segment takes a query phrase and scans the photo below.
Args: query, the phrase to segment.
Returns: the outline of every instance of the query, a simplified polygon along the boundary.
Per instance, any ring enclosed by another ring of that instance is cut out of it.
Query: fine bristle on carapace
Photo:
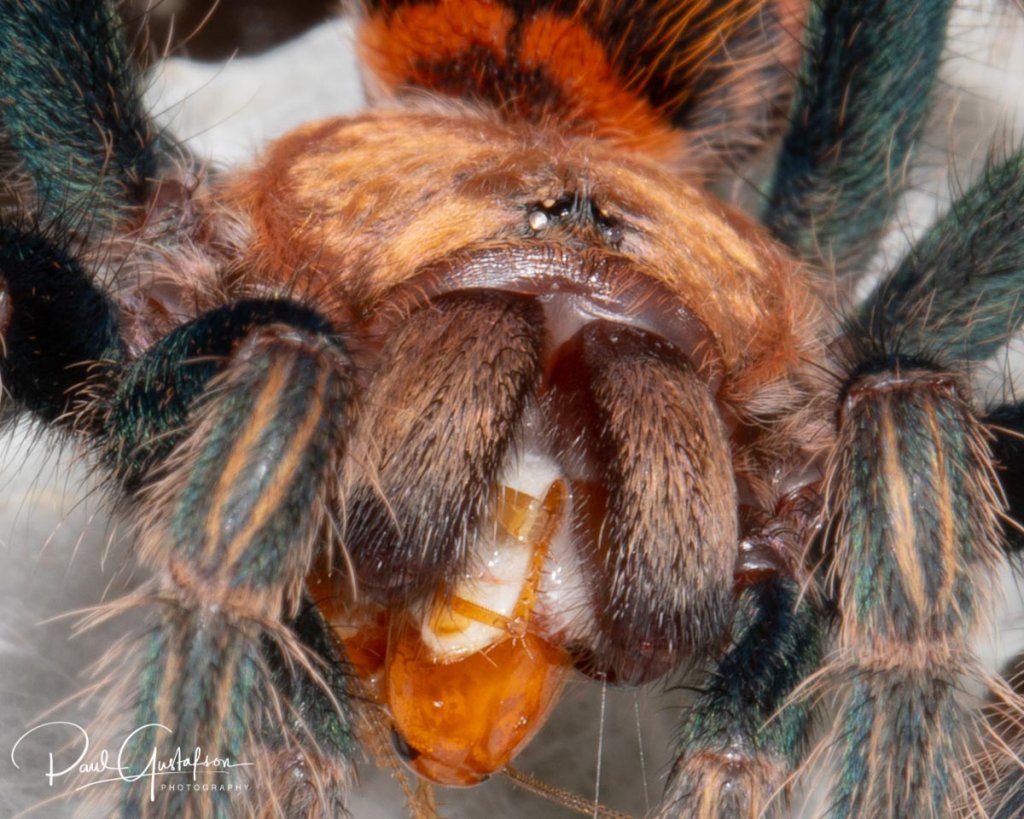
[[[806,0],[604,0],[437,0],[433,1],[365,0],[357,38],[371,96],[401,96],[418,89],[495,109],[507,119],[557,127],[562,132],[592,136],[661,158],[707,166],[730,161],[754,148],[781,122],[797,63]]]

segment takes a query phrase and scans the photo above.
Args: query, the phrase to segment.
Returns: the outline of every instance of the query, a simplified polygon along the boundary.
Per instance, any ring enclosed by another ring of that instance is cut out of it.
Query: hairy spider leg
[[[655,817],[663,819],[685,815],[700,817],[758,817],[778,819],[787,815],[788,799],[784,797],[791,778],[805,758],[814,707],[808,698],[790,699],[797,686],[820,666],[829,629],[827,616],[797,582],[775,572],[741,590],[730,632],[730,646],[708,677],[681,726],[677,760],[669,776],[664,800]]]
[[[986,170],[910,250],[905,258],[859,308],[859,323],[847,333],[860,332],[883,347],[927,353],[937,351],[947,360],[967,364],[986,360],[1003,348],[1024,320],[1024,308],[1021,304],[1021,287],[1024,277],[1024,155],[1020,150],[1001,160],[990,159]]]
[[[892,348],[942,352],[942,361],[958,360],[966,364],[991,358],[1019,328],[1024,316],[1020,296],[1024,264],[1024,177],[1024,154],[1017,152],[1001,161],[993,158],[977,182],[951,206],[949,213],[915,246],[904,261],[862,307],[860,323],[870,325],[873,335],[886,338]],[[1009,819],[1024,811],[1024,775],[1018,762],[1007,755],[1004,744],[1008,741],[1014,754],[1024,755],[1020,732],[1011,729],[1006,740],[1002,730],[1020,724],[1022,706],[1011,691],[992,691],[991,717],[996,734],[989,735],[973,772],[988,816]],[[1002,542],[1011,554],[1020,554],[1024,541],[1019,523],[1024,517],[1024,404],[1013,401],[1012,391],[1002,398],[1009,401],[988,410],[984,416],[997,473],[1008,507],[1002,527]],[[1010,686],[1019,686],[1019,681],[1009,680]]]
[[[1024,322],[1018,299],[1024,270],[1021,208],[1024,203],[1024,155],[1019,151],[991,166],[867,299],[845,329],[850,348],[831,503],[842,514],[833,547],[842,620],[840,648],[861,657],[854,666],[842,740],[844,764],[835,793],[834,816],[851,816],[895,807],[909,815],[946,815],[975,797],[991,815],[1008,815],[1006,805],[1019,804],[1024,784],[1018,765],[994,748],[971,763],[983,750],[969,747],[969,728],[980,716],[966,713],[958,695],[959,676],[976,670],[969,642],[974,625],[985,616],[985,603],[1002,550],[1020,543],[1012,523],[1002,526],[1003,494],[1013,502],[1009,514],[1020,516],[1021,449],[1012,436],[1020,426],[1020,407],[1011,403],[985,414],[973,408],[964,378],[971,364],[994,355]],[[964,771],[985,771],[996,768],[995,780],[972,783],[978,794],[970,798]],[[1020,715],[1022,703],[1007,689],[1001,709]],[[875,451],[883,457],[869,466],[862,453]],[[985,432],[985,422],[997,425],[995,440]],[[905,751],[917,745],[916,761]]]
[[[127,763],[133,771],[143,770],[154,747],[159,760],[171,757],[175,748],[200,747],[208,756],[255,764],[262,780],[282,787],[274,792],[278,801],[302,800],[306,787],[319,795],[309,799],[339,798],[351,774],[347,762],[352,740],[343,706],[344,691],[331,692],[325,679],[323,692],[342,696],[332,719],[313,725],[302,722],[288,700],[275,690],[275,674],[265,652],[268,643],[279,657],[277,671],[300,669],[298,682],[308,689],[319,676],[316,659],[282,621],[299,615],[309,568],[324,538],[330,483],[336,476],[344,444],[351,386],[349,357],[335,339],[295,326],[272,324],[242,337],[222,372],[210,382],[190,420],[191,431],[162,466],[162,478],[145,489],[143,508],[149,510],[140,532],[141,558],[156,570],[155,598],[163,605],[161,621],[142,649],[137,724],[168,726],[144,732]],[[232,815],[231,794],[219,794],[205,804],[186,791],[151,804],[148,791],[126,784],[123,805],[126,814],[187,815]]]
[[[903,181],[902,169],[925,118],[952,2],[924,2],[909,16],[901,4],[882,2],[853,4],[839,0],[820,0],[811,4],[805,52],[789,126],[763,213],[764,223],[801,258],[839,274],[853,272],[871,250],[891,215]],[[805,554],[815,537],[810,521],[791,522],[782,510],[768,528],[781,528],[788,533],[781,545],[765,537],[766,553],[777,552],[758,581],[741,591],[729,649],[713,670],[682,727],[678,761],[667,786],[665,809],[702,816],[781,815],[787,806],[788,782],[803,761],[812,710],[798,689],[821,663],[828,616],[815,602],[821,597],[812,579],[799,597],[787,592],[793,581],[791,553]],[[736,577],[741,581],[744,571],[742,554]],[[757,531],[747,541],[759,540]]]
[[[314,513],[341,447],[341,423],[348,397],[348,363],[328,323],[304,307],[286,301],[246,301],[205,314],[174,331],[133,362],[118,334],[118,309],[72,256],[73,235],[108,228],[105,217],[130,220],[145,207],[157,169],[154,132],[144,114],[112,3],[2,3],[0,64],[5,126],[34,183],[44,212],[37,223],[0,227],[2,382],[15,404],[92,441],[133,504],[143,495],[157,495],[141,549],[158,578],[152,591],[169,613],[164,626],[144,638],[136,677],[139,724],[162,722],[172,731],[139,738],[164,749],[204,747],[209,755],[259,764],[284,810],[301,812],[317,801],[326,812],[340,811],[349,786],[352,740],[343,663],[309,659],[333,655],[314,607],[299,608],[319,519]],[[187,792],[150,804],[138,788],[125,787],[123,809],[131,815],[233,814],[224,795],[191,799]],[[230,482],[214,480],[232,454],[239,465]],[[204,420],[186,440],[185,432],[196,416]],[[131,757],[126,764],[141,767],[149,760]],[[258,421],[263,434],[245,436]]]
[[[1022,190],[1019,156],[994,166],[909,255],[865,306],[862,319],[846,336],[868,341],[844,363],[849,373],[830,497],[831,509],[844,516],[836,532],[826,533],[839,595],[842,657],[851,681],[838,738],[841,761],[831,809],[833,816],[943,816],[967,803],[968,784],[959,772],[970,764],[964,731],[972,719],[957,700],[959,673],[973,669],[967,641],[978,618],[974,594],[991,586],[998,547],[996,520],[999,504],[985,433],[966,400],[962,379],[947,374],[957,360],[982,360],[999,348],[1019,325],[1020,245],[1005,238],[1019,235]],[[812,4],[809,42],[792,120],[764,213],[765,223],[801,257],[842,274],[855,271],[870,253],[904,183],[903,169],[926,114],[951,3],[921,3],[910,16],[891,3],[853,4],[826,1]],[[1019,481],[1020,461],[1012,444],[1004,443],[1002,480],[1010,490]],[[675,775],[669,790],[685,803],[687,782]],[[1014,430],[1012,407],[993,414]],[[1012,804],[1006,792],[1019,784],[1004,787],[991,804]],[[696,744],[692,725],[684,729],[684,750]],[[798,667],[805,644],[793,644],[792,667]],[[896,490],[912,483],[915,491],[905,498]],[[887,456],[878,467],[871,463],[877,452]],[[699,704],[690,722],[701,724]],[[896,436],[880,440],[883,429]]]
[[[78,265],[42,234],[4,228],[0,235],[5,355],[0,370],[5,388],[19,405],[74,432],[91,432],[127,492],[148,496],[153,513],[144,526],[143,556],[159,576],[153,594],[171,612],[164,625],[144,640],[137,723],[173,726],[170,735],[151,731],[135,749],[204,747],[211,756],[244,761],[247,754],[279,780],[278,798],[298,810],[313,800],[339,799],[348,790],[352,745],[343,664],[333,653],[314,607],[298,609],[321,518],[314,514],[342,447],[342,421],[350,392],[348,359],[325,321],[305,307],[286,302],[251,301],[214,311],[182,326],[135,362],[125,362],[113,303],[93,286]],[[188,802],[187,793],[165,802],[149,803],[144,792],[128,786],[123,807],[142,816],[158,808],[166,815],[189,815],[188,810],[206,803],[215,815],[231,815],[228,802]],[[120,382],[111,391],[85,377],[91,367]],[[195,433],[184,439],[185,421],[199,418]],[[294,776],[302,765],[315,773],[312,779]],[[335,662],[322,666],[310,656],[334,658]],[[124,760],[142,769],[149,758]],[[225,479],[225,464],[238,467]]]
[[[96,368],[106,371],[118,364],[125,352],[118,331],[116,309],[111,299],[95,287],[87,274],[64,246],[48,236],[38,225],[21,227],[0,225],[0,334],[3,356],[0,362],[0,384],[16,403],[45,422],[57,422],[68,431],[76,421],[75,411],[89,402],[84,383],[90,374],[100,375]]]
[[[678,757],[667,782],[665,799],[657,816],[666,818],[685,812],[701,817],[783,817],[790,806],[790,784],[806,755],[814,710],[812,698],[794,695],[801,683],[819,669],[830,633],[830,613],[820,592],[797,581],[808,544],[815,540],[821,508],[816,492],[806,487],[781,498],[775,510],[743,537],[735,567],[737,602],[727,644],[682,722],[677,747]]]
[[[107,229],[141,204],[159,171],[158,136],[142,106],[142,97],[114,0],[0,0],[0,96],[6,133],[34,183],[44,217],[72,229]]]
[[[905,182],[905,164],[922,129],[943,48],[953,0],[918,0],[910,11],[900,0],[814,0],[809,14],[804,55],[790,127],[776,165],[776,174],[762,212],[762,222],[800,257],[841,275],[859,272],[874,250],[877,239],[893,215],[896,202]]]
[[[1018,323],[1012,304],[1020,269],[1014,257],[1021,188],[1011,164],[996,167],[1008,193],[980,193],[976,210],[961,213],[945,225],[952,244],[933,243],[930,262],[914,261],[910,287],[894,274],[884,297],[848,336],[870,342],[849,356],[841,430],[846,471],[833,482],[829,501],[846,516],[834,546],[846,649],[856,648],[841,738],[843,763],[833,808],[835,815],[892,815],[954,804],[959,781],[922,781],[922,760],[938,763],[937,771],[961,767],[955,736],[943,736],[944,725],[958,710],[950,681],[971,661],[966,645],[995,551],[998,505],[983,430],[967,402],[961,374],[939,353],[952,339],[953,356],[973,361]],[[766,221],[806,258],[847,269],[875,236],[888,213],[925,106],[949,3],[924,2],[910,15],[893,3],[853,4],[824,1],[814,6],[816,36],[831,43],[813,50]],[[141,114],[108,3],[44,3],[2,1],[3,24],[11,27],[0,43],[5,122],[49,212],[75,229],[91,214],[119,213],[144,201],[144,181],[152,176],[152,132]],[[72,364],[117,359],[120,350],[109,305],[67,253],[43,231],[5,227],[3,255],[8,301],[0,315],[13,354],[2,373],[16,400],[46,418],[88,421],[76,408],[92,394],[63,366],[32,373],[34,355]],[[204,424],[181,446],[199,462],[229,451],[265,458],[267,451],[243,447],[225,420],[230,411],[258,393],[279,370],[301,372],[289,395],[319,395],[308,376],[324,369],[342,399],[345,363],[333,369],[313,349],[336,356],[317,331],[283,322],[239,337],[226,372],[216,378],[226,391],[209,396],[202,372],[181,377],[201,394]],[[784,640],[792,598],[758,582],[741,592],[741,602],[757,595],[766,629],[745,631],[738,613],[729,662],[750,635],[758,652]],[[264,631],[246,622],[238,635],[225,628],[236,608],[203,635],[238,653],[234,668],[254,668],[263,681],[288,671],[294,651],[264,662],[252,649]],[[163,532],[176,520],[181,531],[193,531],[205,513],[190,476],[180,473],[157,508]],[[266,606],[303,581],[292,577],[270,581],[255,566],[229,562],[225,575],[200,560],[206,586],[263,578],[253,598]],[[1020,775],[998,783],[991,812],[1010,817],[1023,789]],[[1011,501],[1021,473],[1019,455],[1006,436],[996,440]],[[277,404],[281,437],[293,440],[302,421],[327,422]],[[778,694],[789,685],[792,667],[804,673],[801,653],[791,645],[783,650]],[[863,449],[893,430],[898,439],[882,462],[870,462]],[[167,567],[194,546],[179,543],[169,551],[153,547],[156,564]],[[221,498],[239,497],[240,509],[258,507],[260,494],[229,486]],[[896,490],[910,478],[927,491],[908,506]],[[1012,431],[1020,405],[1008,405],[989,416]],[[30,77],[20,62],[25,47],[46,62]],[[880,641],[896,661],[881,670],[870,667]],[[173,600],[197,588],[172,578],[164,589]],[[105,45],[97,51],[74,42],[78,26]],[[921,759],[899,744],[909,731],[918,739]],[[192,626],[185,615],[165,639],[179,639]],[[301,480],[292,485],[292,499],[318,491]],[[286,559],[274,541],[265,552],[269,564]],[[894,124],[884,118],[909,102],[911,112]],[[53,327],[55,315],[82,319],[78,326]],[[332,689],[301,673],[299,683],[325,692]],[[957,663],[951,671],[933,661],[944,651]],[[869,567],[878,566],[893,582],[875,583]],[[904,650],[908,639],[929,662],[914,667],[915,651]],[[821,254],[820,235],[843,236]],[[287,609],[301,624],[316,613]],[[35,85],[53,94],[42,100],[29,96]],[[177,677],[155,665],[173,691]],[[906,722],[889,725],[890,705]],[[857,77],[848,70],[855,64],[873,67]],[[879,519],[911,524],[885,530]],[[784,571],[763,583],[786,584]],[[852,532],[874,540],[863,549]],[[857,22],[844,17],[856,8],[863,17]]]
[[[105,414],[102,427],[102,457],[127,494],[137,493],[182,439],[195,404],[208,388],[210,380],[222,371],[240,343],[250,334],[273,325],[289,326],[326,337],[334,336],[334,330],[328,321],[311,309],[292,301],[269,299],[249,299],[211,310],[173,330],[136,359],[124,361],[113,385],[106,386],[99,409]]]
[[[830,469],[827,502],[836,519],[829,543],[831,572],[840,615],[838,654],[830,671],[848,685],[834,734],[839,768],[832,792],[831,817],[884,816],[946,817],[970,802],[970,741],[979,731],[977,710],[960,697],[961,676],[977,673],[977,662],[970,642],[986,611],[986,592],[994,586],[1001,555],[998,534],[999,492],[983,428],[969,404],[969,391],[952,371],[937,363],[896,353],[882,358],[861,358],[850,376],[840,412],[840,440]]]

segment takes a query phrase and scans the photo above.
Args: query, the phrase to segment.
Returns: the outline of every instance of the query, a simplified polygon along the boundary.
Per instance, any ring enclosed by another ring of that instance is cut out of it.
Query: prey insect
[[[970,368],[997,353],[1020,326],[1022,155],[1014,151],[991,166],[857,307],[847,305],[891,216],[929,104],[952,4],[821,0],[462,0],[366,0],[356,34],[371,105],[363,114],[303,124],[242,170],[209,171],[147,117],[116,11],[102,0],[0,0],[0,101],[4,134],[20,164],[9,182],[20,202],[0,223],[1,375],[11,416],[27,414],[77,442],[137,530],[136,553],[155,579],[112,610],[147,607],[154,625],[118,655],[133,671],[110,705],[143,726],[121,759],[123,816],[336,815],[347,807],[360,744],[397,756],[418,776],[443,785],[471,785],[505,768],[541,725],[570,673],[628,686],[693,671],[705,680],[685,716],[658,816],[787,816],[822,691],[839,703],[828,746],[837,760],[827,805],[830,817],[1017,817],[1024,808],[1024,778],[1014,748],[961,693],[961,679],[977,673],[973,644],[997,570],[1020,545],[1022,407],[1008,382],[999,406],[972,398]],[[183,747],[246,763],[244,793],[177,789],[155,798],[130,777]],[[778,141],[778,155],[756,219],[714,197],[710,186]],[[1013,690],[995,683],[1002,717],[1021,713]]]

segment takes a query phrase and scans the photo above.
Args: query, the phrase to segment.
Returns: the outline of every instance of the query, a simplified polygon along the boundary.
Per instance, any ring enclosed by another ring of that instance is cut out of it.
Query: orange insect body
[[[571,665],[568,653],[539,634],[532,620],[550,541],[566,519],[566,489],[561,481],[554,482],[542,501],[508,488],[501,489],[495,523],[499,534],[490,563],[473,571],[448,599],[440,596],[426,612],[355,611],[340,599],[323,573],[311,577],[310,590],[370,694],[387,707],[403,757],[416,773],[439,784],[466,786],[476,784],[506,765],[545,722]],[[493,571],[511,572],[511,576],[496,576]],[[517,562],[516,551],[527,557]],[[514,597],[506,594],[514,586]]]
[[[443,785],[474,785],[494,772],[504,768],[545,722],[570,667],[568,653],[528,631],[518,638],[510,636],[487,649],[450,664],[432,664],[427,651],[409,630],[407,638],[398,640],[390,655],[387,676],[387,700],[396,729],[413,753],[406,752],[408,765],[421,776]]]

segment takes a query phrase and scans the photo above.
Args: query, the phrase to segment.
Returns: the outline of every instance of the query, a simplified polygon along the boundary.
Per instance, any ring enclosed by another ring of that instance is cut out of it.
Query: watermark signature
[[[20,736],[11,748],[11,760],[15,768],[21,769],[18,756],[19,748],[27,738],[45,729],[56,729],[62,740],[47,752],[48,763],[42,773],[50,788],[68,776],[79,776],[72,790],[79,791],[96,786],[116,782],[148,784],[150,801],[155,801],[157,791],[180,790],[216,791],[247,790],[249,785],[243,783],[208,781],[207,777],[228,776],[233,769],[248,767],[255,763],[236,761],[228,757],[210,756],[199,746],[186,753],[179,746],[168,756],[159,758],[156,744],[146,747],[147,735],[153,744],[151,731],[173,733],[170,728],[159,723],[151,723],[137,727],[125,737],[115,753],[107,749],[91,750],[89,733],[77,723],[65,721],[52,721],[35,726]],[[167,782],[164,778],[187,777],[190,781],[186,783],[178,781]]]

